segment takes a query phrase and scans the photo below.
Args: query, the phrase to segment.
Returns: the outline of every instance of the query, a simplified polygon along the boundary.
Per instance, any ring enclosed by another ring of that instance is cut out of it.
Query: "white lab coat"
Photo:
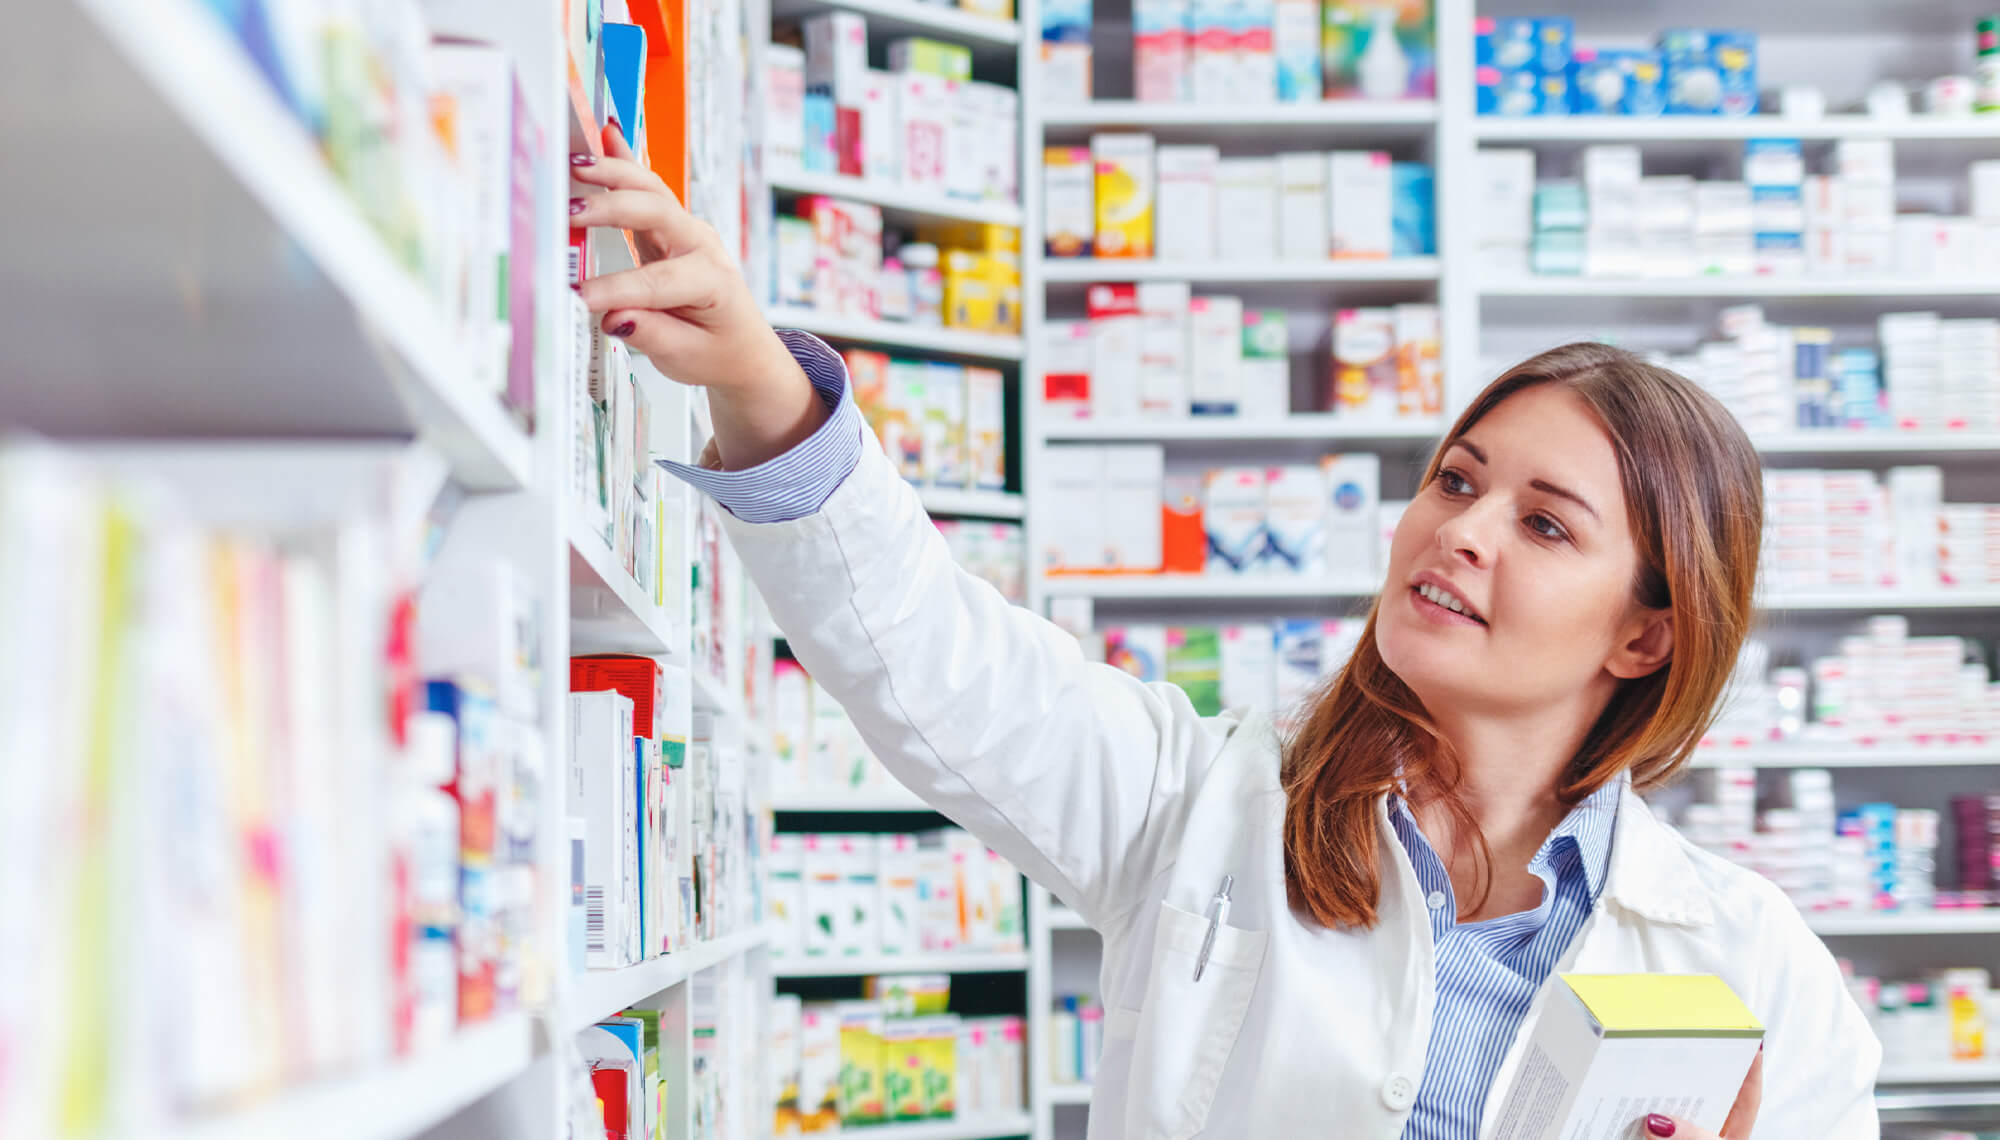
[[[1181,690],[1085,661],[1073,637],[1019,608],[952,564],[944,543],[871,438],[857,468],[816,514],[766,526],[727,519],[726,528],[800,662],[843,704],[869,745],[901,782],[1078,910],[1104,937],[1104,1044],[1089,1122],[1093,1140],[1207,1137],[1399,1137],[1423,1074],[1435,998],[1433,947],[1420,886],[1380,807],[1376,834],[1385,878],[1374,930],[1332,931],[1302,920],[1285,902],[1278,739],[1265,715],[1198,716]],[[1759,1140],[1876,1137],[1872,1089],[1881,1051],[1828,954],[1786,898],[1767,881],[1687,845],[1628,791],[1621,801],[1604,895],[1558,968],[1590,972],[1713,972],[1724,977],[1768,1028]],[[1208,901],[1225,873],[1234,876],[1233,905],[1201,982],[1192,981]],[[1547,988],[1542,990],[1494,1083],[1507,1088]],[[1481,1135],[1490,1135],[1501,1095],[1490,1096]]]

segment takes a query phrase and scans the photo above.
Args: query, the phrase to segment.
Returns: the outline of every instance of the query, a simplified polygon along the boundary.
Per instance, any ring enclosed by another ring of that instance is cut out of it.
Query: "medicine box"
[[[1208,261],[1217,255],[1217,183],[1220,155],[1215,146],[1188,145],[1184,146],[1159,146],[1155,155],[1158,191],[1156,256],[1163,260]]]
[[[1393,312],[1387,308],[1342,309],[1336,313],[1332,336],[1332,382],[1325,407],[1340,414],[1385,417],[1394,413],[1398,401]]]
[[[1318,102],[1321,98],[1320,43],[1320,0],[1276,0],[1272,35],[1276,72],[1276,96],[1280,102]]]
[[[1762,1044],[1763,1027],[1724,981],[1713,975],[1630,974],[1608,975],[1562,974],[1550,984],[1551,992],[1498,1114],[1493,1140],[1556,1140],[1561,1137],[1624,1134],[1649,1113],[1671,1113],[1710,1133],[1719,1131]]]
[[[972,487],[981,490],[1004,490],[1006,483],[1005,420],[1005,387],[1003,375],[996,368],[968,366],[963,370],[966,393],[966,434]]]
[[[1325,490],[1325,572],[1336,578],[1371,578],[1379,571],[1378,544],[1380,493],[1380,456],[1373,453],[1347,453],[1328,456],[1321,460],[1322,484]]]
[[[1088,321],[1050,321],[1044,323],[1041,380],[1041,396],[1045,409],[1057,420],[1088,418],[1091,414],[1092,323]]]
[[[1160,445],[1136,444],[1103,446],[1103,488],[1101,494],[1102,513],[1099,521],[1112,570],[1129,573],[1158,573],[1162,555],[1160,499],[1164,476],[1164,450]]]
[[[1099,527],[1103,473],[1103,448],[1092,446],[1060,446],[1048,448],[1036,469],[1037,490],[1043,502],[1061,504],[1060,509],[1049,510],[1045,524],[1040,530],[1039,563],[1045,571],[1092,571],[1108,569]]]
[[[1271,699],[1275,682],[1275,630],[1269,623],[1224,625],[1220,630],[1221,702],[1224,708],[1265,707]]]
[[[1044,245],[1047,256],[1060,258],[1085,257],[1092,252],[1095,217],[1094,169],[1090,149],[1082,147],[1051,146],[1044,149]]]
[[[803,169],[805,71],[805,53],[795,46],[769,43],[766,47],[764,143],[768,175],[778,177],[799,172]]]
[[[859,14],[835,11],[822,14],[805,21],[802,28],[806,54],[805,79],[807,91],[830,96],[836,108],[857,108],[861,105],[867,65],[867,38],[865,21]]]
[[[1328,155],[1318,152],[1296,152],[1277,155],[1277,173],[1279,188],[1279,253],[1282,260],[1324,260],[1329,253],[1327,190]]]
[[[1191,96],[1190,49],[1190,6],[1187,0],[1135,0],[1132,5],[1135,97],[1140,102],[1188,102]]]
[[[1188,282],[1142,282],[1136,286],[1135,297],[1140,317],[1139,414],[1150,416],[1185,417],[1189,411],[1188,362],[1188,328],[1191,293]]]
[[[1269,104],[1277,98],[1277,66],[1275,47],[1276,0],[1234,0],[1230,5],[1234,63],[1232,102],[1251,104]]]
[[[1337,151],[1330,153],[1326,194],[1329,207],[1329,249],[1335,259],[1387,259],[1393,243],[1393,186],[1389,154],[1379,151]]]
[[[1240,466],[1213,469],[1207,473],[1203,506],[1203,523],[1207,538],[1206,573],[1219,576],[1240,576],[1258,573],[1265,568],[1264,553],[1267,540],[1265,468]]]
[[[1198,416],[1233,416],[1238,414],[1242,397],[1241,372],[1244,312],[1240,298],[1224,296],[1193,297],[1189,306],[1189,397],[1191,414]]]
[[[888,48],[889,70],[896,72],[921,72],[957,82],[969,82],[972,78],[971,50],[961,45],[919,37],[909,37],[891,42]]]
[[[1091,412],[1094,418],[1112,420],[1135,418],[1140,411],[1142,330],[1137,291],[1132,284],[1100,284],[1089,287],[1086,297],[1091,335],[1090,384]]]
[[[1321,578],[1326,572],[1327,521],[1325,471],[1314,465],[1286,465],[1273,467],[1266,472],[1266,543],[1263,557],[1268,574]]]
[[[1239,366],[1241,396],[1237,411],[1241,417],[1267,420],[1281,418],[1290,413],[1289,317],[1284,309],[1245,310],[1243,315],[1241,360]]]
[[[1435,252],[1434,178],[1431,168],[1426,164],[1398,162],[1391,165],[1393,203],[1392,208],[1392,241],[1390,257],[1432,256]]]
[[[1217,166],[1217,256],[1222,260],[1256,261],[1274,258],[1278,248],[1278,215],[1277,164],[1272,158],[1222,158]]]
[[[1188,87],[1189,96],[1195,103],[1227,103],[1234,102],[1237,66],[1234,26],[1236,4],[1231,0],[1190,0],[1187,10],[1187,25],[1190,47]]]
[[[1483,148],[1478,151],[1478,200],[1482,203],[1480,241],[1482,245],[1525,245],[1531,240],[1534,228],[1533,217],[1536,189],[1536,156],[1533,150],[1525,148]]]
[[[1098,257],[1152,258],[1155,201],[1154,138],[1147,134],[1099,134],[1092,137],[1091,148],[1095,173],[1095,250]]]

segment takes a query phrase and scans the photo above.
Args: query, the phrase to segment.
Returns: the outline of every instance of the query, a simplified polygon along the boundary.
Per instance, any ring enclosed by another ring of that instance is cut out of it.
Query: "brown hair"
[[[1557,795],[1573,805],[1627,769],[1642,790],[1675,775],[1710,723],[1752,618],[1752,598],[1762,527],[1762,479],[1756,451],[1735,419],[1718,401],[1683,377],[1602,343],[1579,342],[1526,359],[1491,383],[1457,419],[1426,467],[1420,486],[1429,486],[1450,446],[1510,396],[1534,385],[1558,384],[1581,399],[1604,425],[1616,452],[1639,563],[1634,596],[1650,608],[1672,607],[1673,652],[1665,668],[1622,683],[1562,775]],[[1415,695],[1384,662],[1375,643],[1377,607],[1373,607],[1352,659],[1329,683],[1285,748],[1285,868],[1290,903],[1327,927],[1374,925],[1382,874],[1374,804],[1401,781],[1439,796],[1458,833],[1476,839],[1468,848],[1481,905],[1491,884],[1490,857],[1472,814],[1457,791],[1462,770]]]

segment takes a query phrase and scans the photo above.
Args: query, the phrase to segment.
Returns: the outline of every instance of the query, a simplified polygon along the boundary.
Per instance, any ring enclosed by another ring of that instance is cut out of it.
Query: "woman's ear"
[[[1673,644],[1672,608],[1658,609],[1640,609],[1634,620],[1636,626],[1628,625],[1621,642],[1606,663],[1606,670],[1620,679],[1634,679],[1652,674],[1671,659]]]

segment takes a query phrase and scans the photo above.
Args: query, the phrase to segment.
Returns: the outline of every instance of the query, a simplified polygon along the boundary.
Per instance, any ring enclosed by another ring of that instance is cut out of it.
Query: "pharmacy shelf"
[[[1006,58],[1010,63],[1023,36],[1019,22],[968,12],[946,4],[921,2],[914,0],[776,0],[772,7],[773,16],[792,19],[805,18],[833,8],[864,15],[872,38],[879,42],[911,35],[940,36],[971,48],[977,58]]]
[[[1887,613],[1909,610],[1979,610],[2000,608],[2000,587],[1940,587],[1924,589],[1865,589],[1789,591],[1769,595],[1759,600],[1759,608],[1769,612],[1868,611]]]
[[[170,1127],[160,1134],[168,1140],[347,1140],[402,1140],[419,1135],[528,1070],[533,1055],[532,1020],[527,1013],[513,1013],[467,1028],[436,1048],[370,1072],[311,1083],[242,1110]]]
[[[644,588],[617,563],[602,536],[589,531],[575,513],[567,521],[570,556],[571,653],[626,652],[679,658],[686,653],[664,610],[655,604]]]
[[[11,229],[8,256],[0,260],[0,336],[9,346],[8,423],[58,436],[421,437],[446,457],[457,480],[475,490],[519,489],[532,478],[532,445],[492,391],[479,391],[449,342],[440,307],[379,236],[333,175],[315,142],[205,4],[192,0],[80,0],[33,7],[8,40],[43,47],[7,53],[0,103],[17,108],[63,108],[62,113],[10,115],[9,153],[61,177],[37,177],[24,164],[12,168],[0,198],[9,216],[35,220]],[[136,169],[151,189],[141,210],[129,201]]]
[[[1439,261],[1431,256],[1373,260],[1211,261],[1187,262],[1141,259],[1083,258],[1046,258],[1042,263],[1042,277],[1049,284],[1142,281],[1189,281],[1195,284],[1297,284],[1427,282],[1439,279]]]
[[[971,1116],[964,1119],[941,1120],[902,1124],[888,1124],[866,1127],[845,1128],[827,1135],[838,1137],[865,1137],[871,1140],[1000,1140],[1004,1138],[1029,1135],[1035,1130],[1031,1114],[1023,1112]]]
[[[2000,908],[1995,909],[1919,911],[1838,914],[1818,913],[1806,915],[1809,926],[1821,936],[1931,936],[1957,934],[2000,934]]]
[[[1789,277],[1732,277],[1704,276],[1677,278],[1641,279],[1556,275],[1528,275],[1483,283],[1479,290],[1485,297],[1609,298],[1850,298],[1870,299],[1975,298],[2000,294],[2000,278],[1949,280],[1934,278],[1793,276]]]
[[[1025,501],[1022,495],[1015,493],[935,487],[921,487],[918,491],[925,510],[932,515],[959,516],[998,519],[1021,519],[1025,513]]]
[[[1041,582],[1046,597],[1088,597],[1101,600],[1144,600],[1183,601],[1248,600],[1305,601],[1328,598],[1358,598],[1372,596],[1380,588],[1380,579],[1352,580],[1312,579],[1288,576],[1229,577],[1177,574],[1149,575],[1078,575],[1046,575]]]
[[[1088,1106],[1091,1102],[1093,1090],[1092,1085],[1085,1083],[1053,1083],[1047,1089],[1047,1099],[1050,1104],[1057,1106]]]
[[[703,668],[691,669],[693,685],[693,708],[709,711],[729,721],[741,722],[743,718],[744,702],[741,694],[732,694],[727,684],[707,673]]]
[[[572,979],[562,1024],[575,1033],[623,1010],[644,1004],[651,998],[709,968],[738,957],[767,944],[771,936],[768,927],[758,927],[692,946],[627,968],[589,971]]]
[[[883,787],[833,791],[784,789],[772,792],[770,805],[773,811],[788,812],[926,812],[935,810],[901,785],[891,785]]]
[[[2000,1083],[2000,1063],[1992,1060],[1956,1062],[1949,1061],[1922,1065],[1888,1063],[1879,1071],[1877,1085],[1932,1085],[1949,1084]]]
[[[1031,959],[1026,951],[989,953],[953,952],[901,955],[880,955],[774,959],[773,974],[779,978],[811,978],[916,973],[945,974],[1004,973],[1025,972],[1029,967]]]
[[[1795,120],[1773,115],[1738,117],[1674,116],[1648,118],[1596,115],[1513,118],[1486,116],[1476,119],[1475,133],[1482,143],[1561,143],[1670,141],[1675,142],[1735,141],[1772,138],[1809,140],[1886,139],[1897,141],[1943,141],[2000,140],[2000,116],[1935,117],[1915,116],[1903,121],[1878,119],[1863,115],[1845,114],[1810,120]]]
[[[1047,928],[1051,930],[1089,930],[1094,929],[1075,911],[1069,907],[1057,904],[1050,907],[1046,921]]]
[[[970,359],[1020,361],[1024,354],[1024,342],[1020,336],[970,332],[938,327],[829,315],[805,309],[776,307],[766,311],[767,318],[775,327],[798,329],[834,340],[897,348],[905,348]]]
[[[1419,134],[1431,128],[1438,119],[1437,104],[1423,100],[1339,100],[1307,103],[1227,104],[1157,103],[1118,100],[1100,100],[1081,104],[1045,106],[1030,112],[1044,128],[1135,127],[1160,129],[1195,128],[1223,131],[1282,131],[1321,136],[1327,128],[1365,128],[1371,134]]]
[[[1018,227],[1023,224],[1023,213],[1018,204],[1005,202],[973,201],[951,198],[942,194],[908,190],[898,184],[841,175],[795,172],[769,177],[768,184],[776,192],[806,195],[821,195],[872,204],[882,208],[885,220],[893,224],[939,220],[969,221]]]
[[[1934,456],[1940,454],[1980,457],[2000,456],[2000,433],[1968,430],[1958,431],[1856,431],[1824,430],[1751,437],[1759,452],[1766,455],[1843,455]]]
[[[1886,748],[1846,745],[1793,745],[1753,747],[1713,747],[1696,750],[1689,764],[1695,768],[1742,767],[1765,768],[1902,768],[2000,765],[2000,748],[1985,746],[1944,745]]]
[[[1244,419],[1232,417],[1201,417],[1180,419],[1103,421],[1087,420],[1060,421],[1044,425],[1041,435],[1046,441],[1255,442],[1299,440],[1395,444],[1419,448],[1429,446],[1441,436],[1446,426],[1440,419],[1393,422],[1359,420],[1355,417],[1320,414],[1298,414],[1279,419]]]

